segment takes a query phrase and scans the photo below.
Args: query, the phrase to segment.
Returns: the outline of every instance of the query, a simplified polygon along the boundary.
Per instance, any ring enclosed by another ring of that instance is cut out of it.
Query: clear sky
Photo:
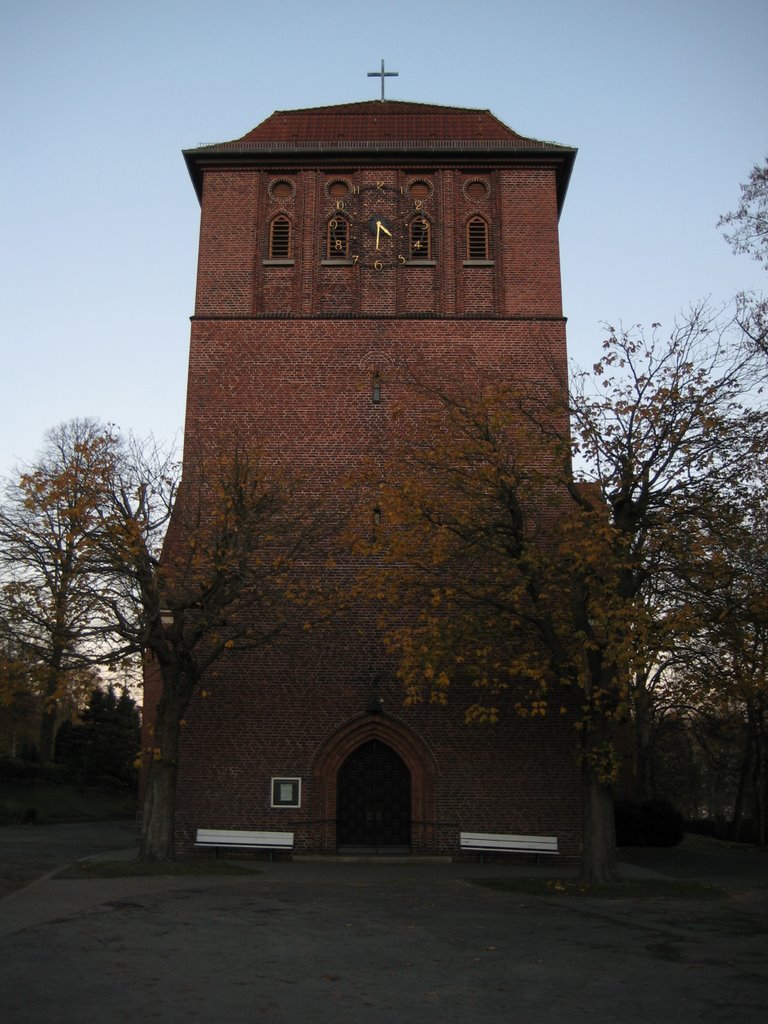
[[[719,215],[734,208],[750,167],[768,155],[768,0],[378,0],[0,0],[0,185],[0,353],[3,387],[0,408],[0,475],[34,456],[46,429],[75,416],[90,416],[169,441],[183,425],[189,321],[193,303],[199,208],[180,150],[239,137],[274,111],[379,98],[380,80],[366,77],[384,60],[400,77],[387,80],[388,98],[487,109],[522,134],[579,148],[561,224],[564,301],[572,357],[588,366],[599,353],[603,322],[671,324],[676,313],[701,297],[723,302],[739,289],[765,287],[765,273],[746,256],[733,256],[715,226]]]

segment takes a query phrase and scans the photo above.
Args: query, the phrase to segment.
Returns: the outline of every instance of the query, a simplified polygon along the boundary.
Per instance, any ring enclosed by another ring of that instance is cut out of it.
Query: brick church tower
[[[575,155],[573,149],[520,136],[487,111],[383,100],[275,113],[239,140],[188,150],[184,155],[202,207],[196,302],[192,320],[185,449],[255,438],[342,501],[343,482],[362,456],[385,449],[394,431],[392,410],[402,398],[396,368],[405,357],[443,381],[463,372],[506,382],[566,377],[566,352],[559,269],[558,220]],[[459,831],[558,835],[562,853],[577,853],[579,841],[579,794],[573,728],[554,720],[520,721],[510,714],[495,726],[473,728],[464,724],[463,707],[408,706],[371,623],[350,624],[322,644],[300,638],[276,651],[232,654],[207,700],[194,700],[186,717],[177,793],[176,850],[191,851],[197,827],[294,831],[297,851],[458,852]]]

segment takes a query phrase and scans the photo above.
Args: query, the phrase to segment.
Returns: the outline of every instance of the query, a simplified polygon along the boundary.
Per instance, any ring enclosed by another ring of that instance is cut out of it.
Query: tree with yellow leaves
[[[615,730],[636,703],[633,688],[660,654],[693,629],[691,602],[671,584],[694,529],[714,511],[716,495],[748,473],[750,461],[765,443],[765,415],[743,402],[750,371],[749,359],[717,320],[697,308],[664,340],[657,331],[609,331],[602,357],[590,374],[577,375],[568,398],[564,382],[555,380],[522,394],[514,388],[487,386],[473,395],[431,389],[432,412],[382,470],[379,484],[382,525],[369,552],[391,647],[409,700],[446,700],[453,684],[472,684],[479,697],[467,710],[468,721],[493,722],[505,706],[523,717],[563,714],[574,722],[583,782],[583,879],[595,883],[616,877],[612,792],[619,768]]]
[[[309,615],[308,583],[298,583],[296,561],[317,554],[330,530],[316,500],[310,508],[286,473],[263,461],[256,450],[210,448],[195,458],[187,452],[185,480],[180,483],[174,457],[151,442],[121,437],[112,430],[87,420],[67,423],[48,434],[46,454],[9,489],[0,517],[0,542],[8,601],[3,620],[28,663],[41,665],[45,711],[40,746],[45,759],[51,755],[56,710],[74,679],[86,681],[86,693],[94,686],[88,665],[112,665],[141,653],[158,679],[158,701],[152,712],[141,856],[154,860],[172,859],[175,792],[181,728],[191,697],[213,684],[210,669],[226,652],[268,645],[297,617],[300,606]]]
[[[98,599],[89,581],[96,564],[94,537],[105,478],[110,474],[112,440],[94,420],[82,419],[70,421],[48,432],[40,456],[6,485],[0,509],[0,569],[3,585],[2,635],[24,665],[31,695],[40,698],[39,756],[43,762],[51,760],[57,719],[62,703],[77,703],[93,684],[92,676],[82,668],[93,662],[96,642],[94,628],[98,615]]]

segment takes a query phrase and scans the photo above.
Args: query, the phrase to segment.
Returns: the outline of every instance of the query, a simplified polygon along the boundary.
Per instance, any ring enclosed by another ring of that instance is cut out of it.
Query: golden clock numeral
[[[374,268],[377,270],[382,270],[383,268],[383,262],[379,260],[376,260],[374,264]]]
[[[356,195],[360,194],[360,186],[358,185],[353,185],[351,186],[350,187],[350,193]]]
[[[340,199],[336,201],[336,210],[339,211],[344,211],[346,207],[345,206],[345,201]]]
[[[399,253],[398,257],[398,261],[399,261],[401,265],[405,265],[407,261],[406,262],[406,257]]]
[[[357,254],[353,254],[351,258],[352,258],[353,265],[357,263],[359,259],[359,255]]]
[[[341,240],[336,240],[334,244],[334,248],[336,251],[340,251],[343,249],[343,245]]]
[[[419,199],[415,199],[417,200],[414,200],[414,206],[417,211],[422,209],[423,205],[423,200]]]
[[[385,184],[384,180],[380,181],[377,180],[376,184],[376,188],[379,190],[383,190]]]
[[[332,230],[335,230],[338,226],[339,221],[335,218],[330,220],[329,225]]]

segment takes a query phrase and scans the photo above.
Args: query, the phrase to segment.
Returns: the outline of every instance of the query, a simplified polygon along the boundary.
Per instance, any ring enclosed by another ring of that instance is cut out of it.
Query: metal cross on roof
[[[386,72],[384,58],[381,61],[381,70],[377,72],[371,72],[367,73],[368,77],[381,77],[381,100],[384,101],[385,97],[385,77],[395,77],[399,76],[399,72]]]

